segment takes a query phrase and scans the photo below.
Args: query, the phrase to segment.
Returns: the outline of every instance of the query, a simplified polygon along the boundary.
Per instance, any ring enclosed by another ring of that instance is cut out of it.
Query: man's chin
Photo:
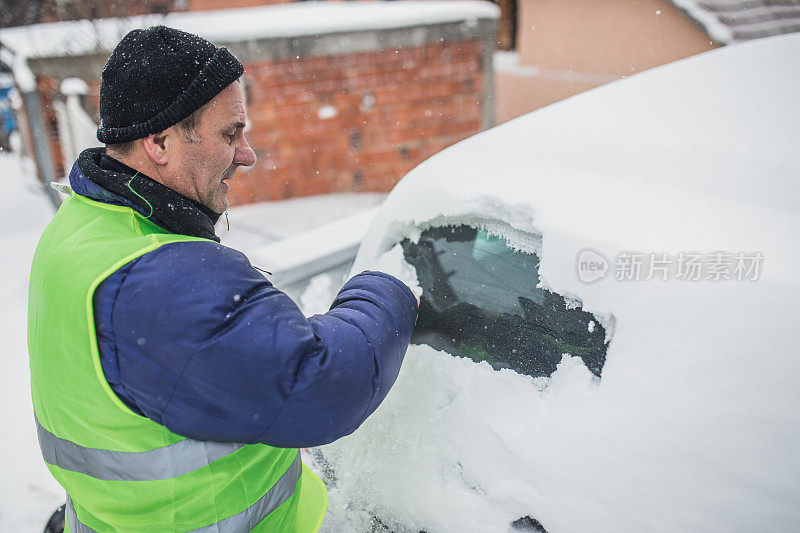
[[[229,205],[229,200],[228,202],[227,198],[223,198],[222,201],[218,202],[217,203],[213,209],[216,212],[220,214],[224,213],[228,209]]]
[[[222,214],[227,210],[229,206],[229,201],[225,196],[215,198],[202,202],[204,206],[218,214]]]
[[[222,181],[218,188],[217,196],[215,200],[213,209],[219,213],[226,211],[229,205],[229,201],[227,198],[227,194],[230,190],[230,186],[226,181]]]

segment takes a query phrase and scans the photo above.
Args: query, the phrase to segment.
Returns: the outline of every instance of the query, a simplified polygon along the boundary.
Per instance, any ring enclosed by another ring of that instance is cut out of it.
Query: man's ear
[[[152,134],[142,139],[145,151],[152,162],[160,166],[166,165],[168,161],[168,145],[171,140],[168,129],[163,131],[155,134]]]

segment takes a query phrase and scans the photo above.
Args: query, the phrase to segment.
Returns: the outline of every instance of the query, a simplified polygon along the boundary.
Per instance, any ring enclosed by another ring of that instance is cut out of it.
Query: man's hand
[[[417,321],[419,316],[420,298],[420,297],[415,290],[409,287],[416,300],[418,309],[417,315],[415,319],[415,325]]]

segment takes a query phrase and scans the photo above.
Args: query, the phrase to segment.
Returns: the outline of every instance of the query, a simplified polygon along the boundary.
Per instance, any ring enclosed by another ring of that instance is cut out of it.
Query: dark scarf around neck
[[[214,225],[221,216],[206,206],[184,196],[106,154],[103,148],[92,148],[83,151],[78,158],[78,166],[82,174],[92,182],[122,198],[128,203],[133,205],[150,220],[167,230],[174,233],[210,239],[219,242],[219,238],[215,234]]]

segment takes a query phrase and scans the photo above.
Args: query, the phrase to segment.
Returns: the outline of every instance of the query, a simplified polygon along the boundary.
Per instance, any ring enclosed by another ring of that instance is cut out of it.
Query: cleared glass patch
[[[539,287],[539,256],[510,248],[505,239],[466,225],[434,227],[423,231],[417,244],[407,239],[401,242],[406,261],[415,267],[423,291],[418,322],[412,341],[478,361],[486,361],[496,369],[506,368],[535,377],[551,376],[565,353],[581,358],[591,372],[599,378],[605,361],[607,346],[605,329],[594,315],[581,309],[571,308],[562,295]]]

